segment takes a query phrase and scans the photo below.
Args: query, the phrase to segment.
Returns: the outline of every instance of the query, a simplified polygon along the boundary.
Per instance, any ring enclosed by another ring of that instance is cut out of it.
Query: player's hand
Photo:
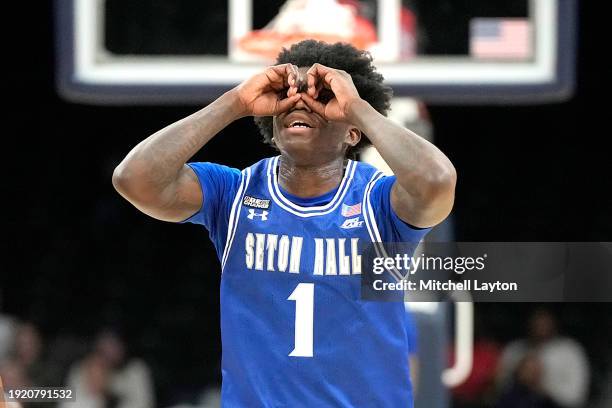
[[[307,72],[307,93],[302,95],[302,100],[314,111],[328,120],[335,121],[350,122],[350,110],[353,103],[361,99],[350,75],[346,72],[315,63]]]
[[[268,67],[262,72],[244,81],[234,89],[237,95],[241,116],[274,116],[287,111],[293,107],[300,99],[302,95],[297,92],[298,79],[299,75],[297,67],[291,64],[282,64]]]

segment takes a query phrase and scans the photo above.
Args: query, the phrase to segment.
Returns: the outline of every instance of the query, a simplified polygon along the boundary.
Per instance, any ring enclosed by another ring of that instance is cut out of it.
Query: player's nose
[[[308,113],[312,113],[312,111],[308,105],[302,100],[300,99],[295,105],[293,109],[294,110],[304,110],[308,112]]]

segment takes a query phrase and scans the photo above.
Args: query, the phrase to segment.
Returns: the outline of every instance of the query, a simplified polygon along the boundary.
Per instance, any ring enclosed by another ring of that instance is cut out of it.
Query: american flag
[[[343,204],[342,207],[341,214],[346,217],[354,216],[360,214],[361,214],[361,203],[360,203],[353,205],[349,205]]]
[[[471,20],[470,29],[471,34],[470,39],[470,55],[476,58],[512,59],[521,60],[532,58],[531,24],[527,19],[517,18],[506,19],[492,18],[477,18]]]

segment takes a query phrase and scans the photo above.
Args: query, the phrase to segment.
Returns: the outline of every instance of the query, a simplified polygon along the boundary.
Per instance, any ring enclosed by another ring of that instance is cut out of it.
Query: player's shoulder
[[[240,173],[239,169],[222,164],[210,162],[190,162],[186,164],[197,174],[204,173],[212,173],[213,175],[222,174],[235,175]]]
[[[265,175],[269,166],[269,161],[274,158],[265,158],[242,169],[241,169],[223,164],[211,162],[191,162],[186,164],[199,176],[206,174],[210,177],[215,178],[230,178],[240,181],[247,173],[251,176],[259,174]]]
[[[357,167],[357,171],[365,173],[374,174],[372,173],[380,172],[380,170],[368,163],[360,161],[354,161]]]
[[[360,184],[367,184],[375,181],[381,178],[385,177],[381,171],[377,168],[368,163],[363,162],[359,161],[354,161],[353,164],[355,167],[354,175],[353,177],[354,181]]]

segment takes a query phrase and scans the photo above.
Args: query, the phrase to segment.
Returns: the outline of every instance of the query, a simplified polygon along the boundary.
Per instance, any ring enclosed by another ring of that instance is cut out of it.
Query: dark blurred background
[[[102,327],[110,326],[122,331],[130,354],[143,358],[151,367],[159,402],[170,403],[220,379],[219,292],[219,265],[205,229],[194,225],[176,225],[155,221],[138,212],[114,191],[110,181],[113,168],[134,145],[156,130],[197,110],[202,106],[84,106],[62,100],[56,92],[54,81],[55,58],[51,2],[43,2],[28,10],[15,10],[19,18],[8,28],[9,43],[3,64],[5,72],[3,130],[5,216],[3,232],[6,254],[0,268],[0,312],[35,323],[45,340],[65,336],[88,340]],[[605,39],[593,23],[598,12],[595,2],[580,2],[580,28],[576,95],[566,102],[539,106],[428,106],[435,129],[435,142],[453,161],[460,174],[454,215],[457,241],[610,241],[612,236],[609,135],[605,113],[610,72],[602,63]],[[567,304],[551,306],[561,319],[561,327],[583,343],[593,362],[596,380],[602,381],[610,361],[612,324],[610,304]],[[212,161],[242,168],[272,152],[264,146],[251,120],[245,119],[230,126],[193,159],[199,161]],[[525,317],[536,305],[479,304],[476,311],[496,341],[505,342],[523,334]]]

